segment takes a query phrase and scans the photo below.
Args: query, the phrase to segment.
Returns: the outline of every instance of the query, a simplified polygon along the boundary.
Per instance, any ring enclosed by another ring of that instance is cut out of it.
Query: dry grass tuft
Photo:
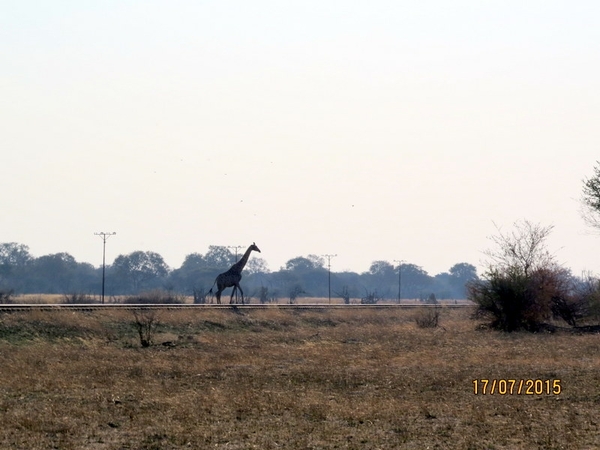
[[[600,406],[600,343],[597,335],[502,333],[476,330],[469,311],[441,309],[439,319],[445,328],[419,328],[412,312],[380,310],[283,311],[276,308],[258,311],[163,311],[151,347],[142,349],[129,311],[78,313],[61,311],[3,314],[0,318],[0,410],[4,424],[0,430],[0,449],[153,449],[214,448],[218,449],[449,448],[469,449],[600,448],[600,422],[596,414]],[[561,379],[561,395],[473,395],[473,379]]]

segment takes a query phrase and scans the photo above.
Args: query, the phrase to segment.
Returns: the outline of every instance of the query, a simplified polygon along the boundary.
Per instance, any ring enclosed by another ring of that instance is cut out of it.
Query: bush
[[[522,327],[523,311],[527,308],[524,299],[525,282],[523,278],[513,274],[502,274],[498,272],[493,272],[486,274],[486,279],[472,282],[467,285],[467,298],[477,304],[476,317],[488,318],[491,319],[490,326],[495,329],[506,331],[513,331]]]
[[[269,290],[269,288],[265,286],[261,286],[258,290],[252,297],[257,297],[261,304],[272,303],[270,302],[276,303],[278,300],[278,295],[277,291],[273,291]]]
[[[288,291],[289,301],[290,304],[294,304],[301,293],[306,293],[300,284],[293,284],[295,285],[289,287]]]
[[[426,304],[434,304],[432,305],[438,304],[438,301],[434,293],[431,293],[425,301]]]
[[[12,290],[0,290],[0,304],[8,304],[12,303],[12,296],[14,291]]]
[[[571,296],[563,298],[558,298],[554,300],[552,310],[556,318],[559,317],[573,327],[578,327],[582,321],[598,321],[600,318],[600,280],[594,277],[587,275],[574,285]]]
[[[545,241],[553,227],[543,227],[526,221],[516,223],[513,232],[503,233],[499,230],[499,235],[491,239],[497,244],[497,249],[486,252],[491,260],[489,267],[482,279],[467,284],[467,297],[478,305],[476,316],[491,318],[490,327],[506,331],[526,330],[537,331],[544,327],[545,321],[554,315],[559,315],[572,324],[575,319],[570,314],[571,297],[573,293],[573,278],[569,271],[558,266],[545,246]]]
[[[350,304],[350,296],[351,298],[350,290],[348,286],[343,286],[341,291],[337,292],[336,290],[335,294],[340,297],[344,300],[344,304]]]
[[[154,344],[154,336],[159,323],[157,310],[142,310],[140,311],[133,311],[134,320],[133,324],[138,333],[142,347],[148,347]]]
[[[204,304],[208,303],[207,298],[208,293],[207,292],[204,287],[200,287],[202,288],[193,288],[193,303],[196,304]]]
[[[366,291],[365,297],[361,298],[361,304],[377,304],[378,301],[382,299],[382,297],[378,295],[377,291],[376,290],[374,291]]]
[[[476,281],[468,284],[468,298],[478,305],[476,316],[490,318],[492,328],[510,332],[518,330],[538,331],[546,320],[550,318],[553,311],[553,304],[569,297],[568,285],[563,280],[563,272],[556,269],[539,269],[527,274],[518,270],[488,272],[483,280]]]
[[[427,308],[415,316],[415,322],[419,328],[437,328],[439,324],[440,307],[435,307]]]

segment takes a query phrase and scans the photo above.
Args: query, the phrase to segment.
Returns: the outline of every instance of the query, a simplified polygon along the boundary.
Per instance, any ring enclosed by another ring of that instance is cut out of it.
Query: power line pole
[[[335,254],[330,255],[329,254],[325,255],[321,255],[326,258],[327,258],[328,262],[328,288],[329,300],[329,304],[331,304],[331,272],[330,268],[331,262],[331,258],[338,256]]]
[[[400,303],[401,299],[401,276],[402,264],[406,261],[404,260],[395,260],[393,261],[398,263],[399,290],[398,288],[398,303]]]
[[[235,246],[227,246],[228,249],[234,249],[235,253],[235,259],[234,263],[237,262],[238,253],[238,249],[240,249],[244,248],[244,246],[240,246],[239,245]]]
[[[100,236],[103,241],[103,250],[102,273],[102,284],[101,303],[104,304],[105,288],[105,252],[106,240],[111,236],[116,235],[116,232],[101,232],[93,234]]]

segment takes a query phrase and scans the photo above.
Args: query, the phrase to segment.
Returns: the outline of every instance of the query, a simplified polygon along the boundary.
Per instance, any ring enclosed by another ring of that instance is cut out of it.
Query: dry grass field
[[[33,304],[56,304],[67,303],[72,296],[78,294],[21,294],[11,297],[12,303]],[[314,304],[318,305],[337,304],[344,304],[343,298],[335,297],[331,297],[331,303],[327,297],[299,297],[295,300],[295,304]],[[129,296],[107,296],[104,303],[124,303]],[[469,300],[439,300],[440,305],[451,304],[472,304]],[[182,295],[177,297],[183,304],[194,304],[193,296],[188,296]],[[415,299],[403,299],[401,303],[404,304],[414,305],[422,304],[421,300]],[[166,291],[156,290],[145,294],[152,296],[159,297],[168,295]],[[100,295],[90,295],[86,296],[90,303],[100,303]],[[276,302],[268,304],[289,304],[289,298],[279,298]],[[397,304],[396,300],[380,300],[378,304]],[[361,304],[361,298],[350,298],[350,304]],[[259,304],[259,300],[255,298],[246,299],[246,303]],[[222,304],[229,304],[229,295],[222,296]],[[216,303],[214,296],[209,297],[209,303]],[[158,300],[153,303],[160,303]]]
[[[143,349],[132,325],[133,313],[125,311],[3,313],[0,318],[0,449],[409,449],[600,449],[600,337],[596,335],[578,335],[565,331],[552,334],[502,333],[478,329],[468,310],[442,309],[439,328],[420,329],[413,319],[424,311],[412,310],[270,310],[177,310],[160,312],[154,345]],[[475,395],[473,380],[559,380],[560,394],[514,394]]]

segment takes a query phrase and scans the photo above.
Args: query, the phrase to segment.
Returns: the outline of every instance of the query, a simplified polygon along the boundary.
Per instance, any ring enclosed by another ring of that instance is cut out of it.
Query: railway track
[[[455,309],[472,307],[473,305],[468,303],[448,304],[444,303],[436,305],[428,304],[334,304],[223,304],[135,304],[109,303],[107,304],[0,304],[0,313],[5,312],[40,310],[45,311],[83,311],[106,310],[146,310],[150,309],[165,310],[196,309],[248,310],[272,309],[305,310],[360,309],[369,309],[373,310],[384,309],[398,309],[433,308],[438,307]]]

